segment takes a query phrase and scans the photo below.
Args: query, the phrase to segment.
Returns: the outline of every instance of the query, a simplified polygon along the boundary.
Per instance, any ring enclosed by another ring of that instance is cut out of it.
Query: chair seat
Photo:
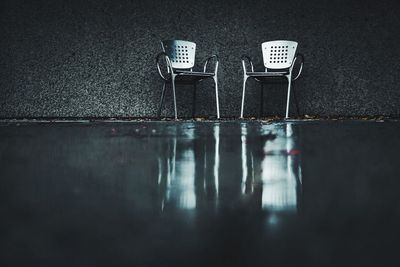
[[[288,72],[246,72],[246,75],[252,77],[281,77],[286,75],[290,73]]]
[[[192,76],[205,78],[207,77],[211,77],[215,75],[214,73],[202,72],[185,71],[175,71],[176,74],[178,74],[178,76]]]
[[[183,83],[191,83],[202,80],[208,78],[213,77],[216,75],[213,73],[200,72],[184,71],[175,71],[176,75],[177,74],[176,78],[176,82]]]

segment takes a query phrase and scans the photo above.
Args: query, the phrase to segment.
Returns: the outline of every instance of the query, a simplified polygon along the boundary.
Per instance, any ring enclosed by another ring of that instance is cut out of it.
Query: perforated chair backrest
[[[167,54],[171,61],[172,67],[175,69],[190,69],[194,67],[195,62],[195,58],[196,44],[192,42],[180,40],[166,40],[161,42],[164,52]]]
[[[294,58],[296,54],[298,43],[294,41],[279,40],[273,41],[265,42],[261,44],[262,49],[264,65],[266,69],[283,69],[290,68],[293,62]]]

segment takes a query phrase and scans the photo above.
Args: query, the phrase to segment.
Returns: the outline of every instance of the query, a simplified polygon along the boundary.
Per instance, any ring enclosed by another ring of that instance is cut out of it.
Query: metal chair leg
[[[192,114],[192,118],[195,118],[196,108],[196,96],[197,86],[197,82],[194,83],[193,96],[193,103]]]
[[[291,75],[287,75],[289,76],[286,76],[288,80],[288,84],[287,99],[286,110],[286,114],[285,118],[288,119],[289,117],[289,105],[290,101],[291,85]]]
[[[260,96],[260,106],[259,117],[261,118],[263,114],[263,110],[264,94],[264,87],[262,81],[260,84],[260,91],[261,89]]]
[[[176,99],[175,84],[175,77],[177,76],[172,74],[171,77],[172,88],[173,94],[174,110],[174,114],[175,120],[179,119],[177,117],[177,110]]]
[[[243,85],[242,99],[241,108],[241,112],[240,116],[241,120],[243,118],[244,106],[245,96],[245,92],[246,82],[248,78],[247,76],[244,76]]]
[[[218,85],[217,76],[215,76],[214,79],[215,86],[216,102],[217,115],[217,119],[220,119],[219,101],[218,90]]]
[[[162,93],[161,97],[160,102],[158,113],[158,118],[162,117],[161,116],[161,112],[163,104],[165,97],[166,82],[163,83]]]

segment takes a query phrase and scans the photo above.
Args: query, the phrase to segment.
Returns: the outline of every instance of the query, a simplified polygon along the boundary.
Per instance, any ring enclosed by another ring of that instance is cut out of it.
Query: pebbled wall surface
[[[155,68],[155,55],[161,50],[159,39],[186,39],[197,43],[197,68],[201,68],[204,58],[214,53],[220,55],[220,66],[219,75],[221,116],[226,117],[239,116],[241,96],[242,76],[240,56],[245,53],[252,57],[258,69],[263,69],[260,44],[265,41],[277,39],[298,40],[299,50],[305,57],[306,63],[302,79],[293,84],[298,96],[301,114],[318,115],[400,115],[400,63],[400,27],[399,4],[393,0],[384,1],[292,0],[205,1],[183,0],[165,1],[157,0],[143,1],[131,0],[53,1],[1,0],[0,8],[0,117],[155,117],[162,85]],[[272,84],[265,89],[264,115],[283,115],[285,106],[285,84]],[[213,84],[209,81],[201,84],[198,91],[197,116],[215,116]],[[254,116],[258,114],[260,95],[259,86],[254,82],[248,82],[249,89],[247,94],[245,116]],[[182,86],[177,89],[179,117],[191,116],[192,87]],[[169,90],[163,115],[172,116],[172,98]]]

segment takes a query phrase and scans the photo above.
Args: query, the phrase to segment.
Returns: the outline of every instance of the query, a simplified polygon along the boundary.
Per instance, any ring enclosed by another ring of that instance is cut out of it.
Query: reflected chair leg
[[[242,100],[241,107],[241,111],[240,118],[243,119],[244,106],[245,96],[246,82],[248,78],[249,77],[244,76],[243,85]]]
[[[259,117],[261,118],[263,114],[263,110],[264,94],[264,87],[262,82],[260,82],[260,106]]]
[[[165,97],[166,82],[163,83],[162,93],[161,97],[160,102],[158,113],[158,118],[162,117],[161,116],[161,112],[163,105]]]
[[[217,115],[217,119],[220,119],[219,101],[218,90],[218,85],[217,76],[215,76],[214,79],[215,87],[216,103]]]
[[[295,104],[297,114],[300,118],[300,113],[298,103],[296,92],[295,88],[294,90],[293,88],[293,93]]]
[[[177,117],[177,113],[176,96],[175,83],[175,79],[176,75],[171,75],[171,79],[172,87],[173,95],[174,111],[174,116],[175,120],[179,119]]]
[[[194,81],[193,97],[193,103],[192,114],[192,118],[195,118],[196,108],[196,98],[197,84],[197,80],[195,83]]]
[[[285,118],[288,119],[289,117],[289,105],[290,101],[291,85],[291,75],[287,75],[289,76],[286,76],[288,80],[288,85],[287,98],[286,109],[286,113]]]

